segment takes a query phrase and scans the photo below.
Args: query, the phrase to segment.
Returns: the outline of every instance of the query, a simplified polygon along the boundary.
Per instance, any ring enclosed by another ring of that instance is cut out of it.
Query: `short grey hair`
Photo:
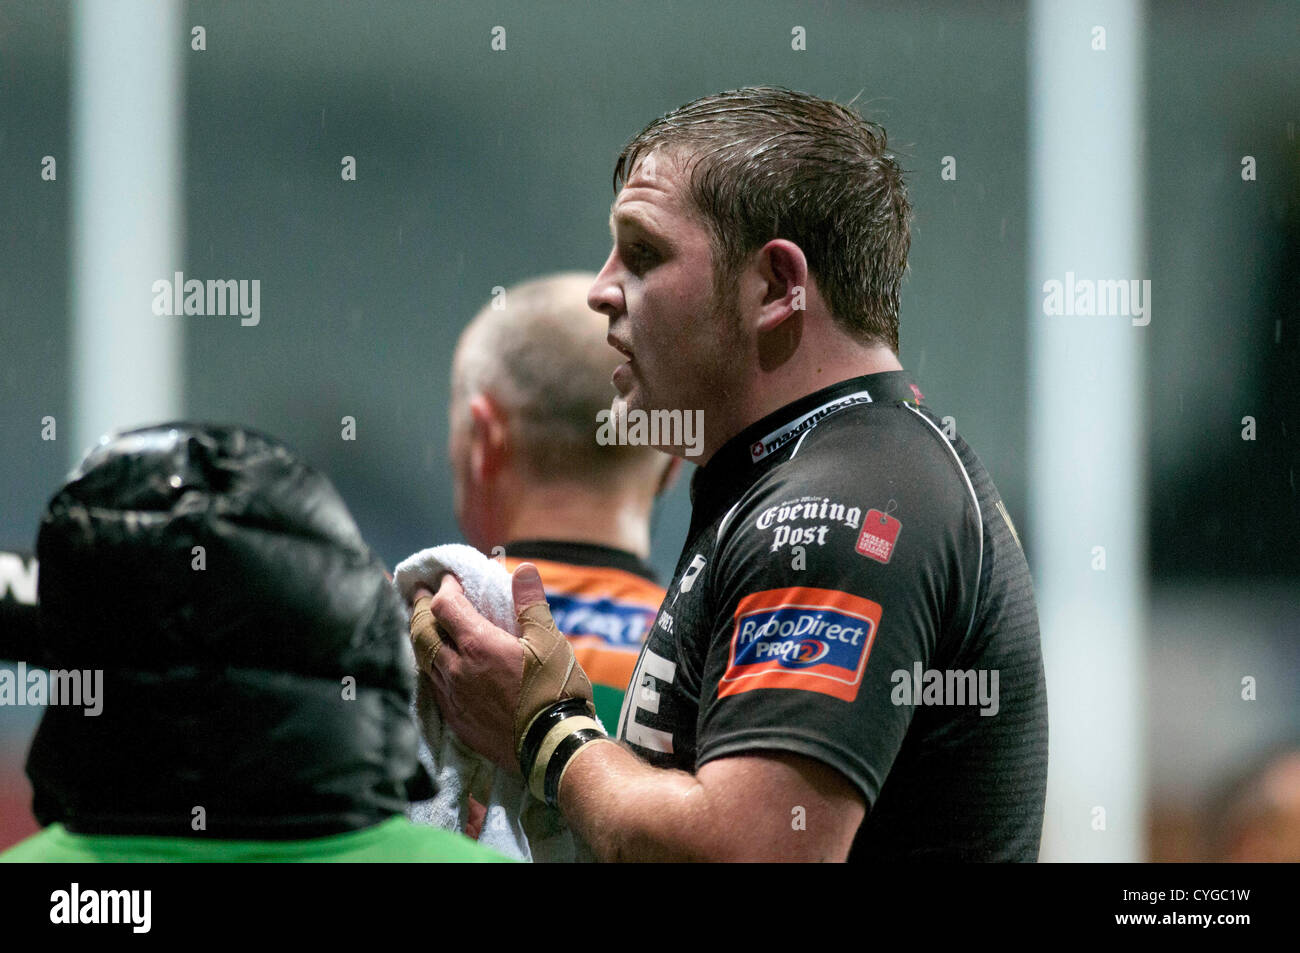
[[[504,290],[504,295],[484,307],[463,331],[452,362],[452,407],[462,406],[475,392],[489,395],[507,413],[521,461],[534,475],[547,481],[590,482],[644,469],[663,455],[649,447],[601,446],[596,441],[599,411],[608,411],[616,394],[610,376],[624,358],[606,342],[607,318],[587,307],[586,297],[596,275],[571,271],[531,280]]]

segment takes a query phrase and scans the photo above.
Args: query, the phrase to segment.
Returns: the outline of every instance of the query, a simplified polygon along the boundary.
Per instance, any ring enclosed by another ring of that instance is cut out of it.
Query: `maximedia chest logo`
[[[130,924],[133,933],[149,933],[151,926],[152,890],[82,890],[79,883],[73,882],[68,890],[56,890],[51,895],[50,923],[64,925],[87,924]]]
[[[152,284],[153,299],[152,312],[159,316],[216,316],[239,315],[241,326],[256,326],[260,321],[260,279],[186,279],[182,272],[175,272],[172,280],[160,279]]]
[[[764,436],[750,446],[751,462],[756,462],[773,453],[817,426],[826,417],[846,408],[872,402],[870,395],[865,389],[828,402]]]

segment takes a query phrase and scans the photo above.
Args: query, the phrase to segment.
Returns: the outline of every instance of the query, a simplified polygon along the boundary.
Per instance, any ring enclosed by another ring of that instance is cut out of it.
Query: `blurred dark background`
[[[902,294],[902,358],[939,414],[949,414],[986,463],[1026,539],[1030,539],[1027,368],[1028,5],[1023,3],[745,3],[451,2],[324,5],[295,0],[270,4],[182,2],[183,244],[175,268],[193,277],[261,279],[261,324],[245,329],[235,317],[183,319],[183,396],[186,417],[251,425],[283,438],[335,481],[370,543],[389,565],[422,546],[457,540],[446,473],[446,401],[451,344],[492,290],[548,271],[599,268],[607,253],[612,162],[623,142],[659,113],[709,92],[755,83],[784,85],[859,105],[904,155],[916,213],[910,273]],[[1198,5],[1156,1],[1145,6],[1146,255],[1156,314],[1146,333],[1146,492],[1150,597],[1146,681],[1149,858],[1203,858],[1207,800],[1223,779],[1300,724],[1300,511],[1295,490],[1300,419],[1300,142],[1298,138],[1300,6],[1288,1]],[[41,419],[72,414],[70,97],[73,7],[66,3],[0,2],[0,549],[31,551],[41,510],[83,448],[41,439]],[[0,848],[33,829],[21,765],[38,712],[0,706]],[[682,479],[656,514],[653,561],[667,579],[686,530],[690,502]],[[1243,710],[1233,686],[1253,671],[1272,702]],[[509,51],[498,56],[489,47],[493,25],[506,24]],[[59,156],[59,180],[41,181],[40,159]],[[791,52],[793,23],[807,28],[809,51]],[[942,156],[959,156],[957,181],[940,179]],[[1240,156],[1257,158],[1258,181],[1241,181]],[[189,50],[191,25],[206,27],[207,50]],[[357,181],[340,180],[341,156],[356,156]],[[357,440],[340,440],[341,417],[355,417]],[[1257,440],[1241,440],[1243,416],[1257,418]]]

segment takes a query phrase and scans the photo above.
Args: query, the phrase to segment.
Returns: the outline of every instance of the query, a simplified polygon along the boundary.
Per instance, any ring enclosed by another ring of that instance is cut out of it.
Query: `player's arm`
[[[557,805],[601,859],[640,860],[844,860],[866,809],[862,796],[838,771],[798,755],[767,751],[720,758],[707,763],[694,775],[651,767],[622,746],[603,738],[590,716],[590,686],[551,619],[535,568],[526,564],[515,571],[515,597],[525,635],[518,639],[492,625],[473,608],[452,576],[446,577],[436,596],[425,593],[417,600],[410,627],[417,660],[431,679],[444,719],[464,741],[503,767],[523,773],[533,793]]]
[[[559,804],[567,819],[602,861],[844,861],[866,810],[862,794],[838,771],[810,758],[778,751],[719,758],[702,766],[696,775],[652,767],[616,743],[592,744],[580,752],[566,770],[559,792]]]

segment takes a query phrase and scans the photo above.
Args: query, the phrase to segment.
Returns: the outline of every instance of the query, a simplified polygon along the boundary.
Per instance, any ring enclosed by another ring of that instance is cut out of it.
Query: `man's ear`
[[[809,270],[806,258],[799,246],[785,239],[773,239],[758,251],[755,262],[757,276],[763,283],[761,304],[756,329],[761,334],[775,330],[790,317],[807,309]]]
[[[497,475],[507,463],[510,451],[507,420],[504,410],[489,395],[479,393],[472,396],[468,404],[470,419],[470,463],[472,478],[481,483]]]
[[[669,456],[669,461],[662,473],[654,495],[658,496],[663,495],[675,484],[683,465],[684,461],[682,457],[674,456]]]

